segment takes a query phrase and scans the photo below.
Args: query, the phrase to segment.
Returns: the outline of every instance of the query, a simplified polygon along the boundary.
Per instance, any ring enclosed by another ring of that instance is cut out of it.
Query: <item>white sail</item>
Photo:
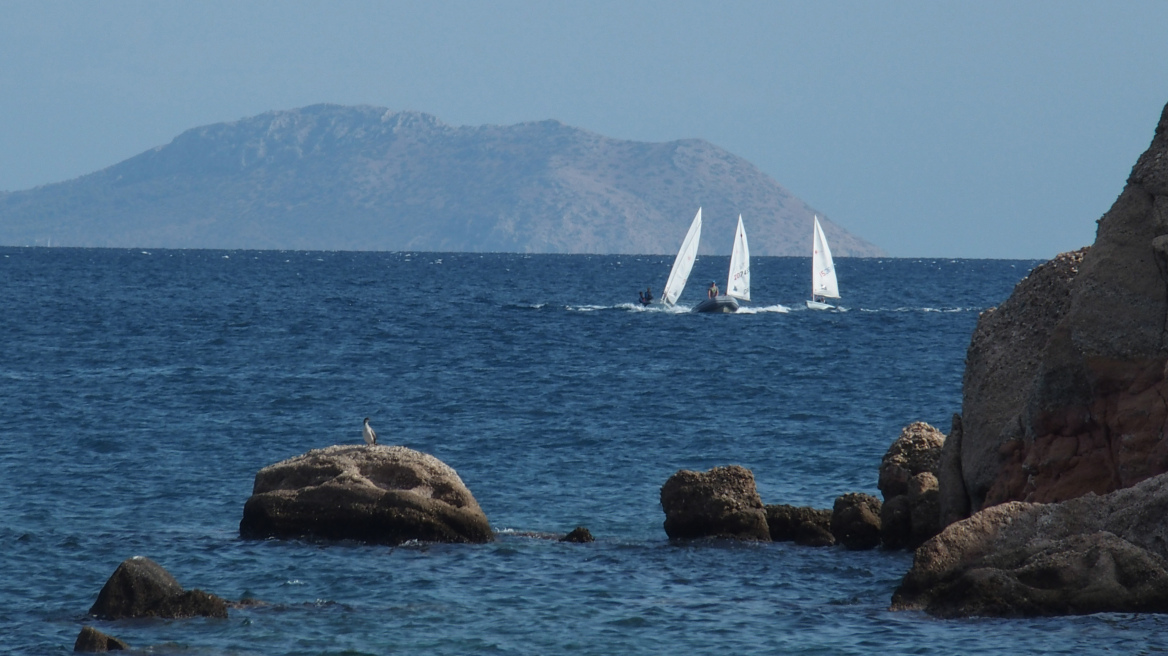
[[[662,294],[662,299],[665,304],[672,305],[676,302],[683,290],[693,266],[700,240],[701,224],[701,209],[700,207],[687,233],[673,264],[668,280]]]
[[[838,283],[830,250],[817,218],[814,219],[812,273],[812,295],[830,298],[839,298]]]
[[[738,222],[732,249],[726,293],[730,296],[746,301],[750,301],[750,284],[749,249],[741,216],[740,214]]]

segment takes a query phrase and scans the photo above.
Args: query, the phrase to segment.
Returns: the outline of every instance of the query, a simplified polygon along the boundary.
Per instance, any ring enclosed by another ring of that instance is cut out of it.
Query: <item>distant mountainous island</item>
[[[729,253],[738,214],[744,217],[752,255],[809,255],[813,213],[818,215],[836,256],[882,256],[881,249],[847,232],[743,159],[700,139],[647,143],[612,139],[551,120],[507,126],[453,127],[427,114],[364,106],[316,105],[187,130],[169,143],[92,174],[27,190],[0,194],[0,244],[109,247],[585,253],[675,253],[696,210],[703,207],[702,254]]]

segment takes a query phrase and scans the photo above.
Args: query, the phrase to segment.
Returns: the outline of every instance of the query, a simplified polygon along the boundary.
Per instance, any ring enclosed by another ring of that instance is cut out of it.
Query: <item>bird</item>
[[[371,445],[375,445],[377,440],[377,435],[369,423],[369,419],[367,416],[364,420],[363,429],[363,437],[366,444]]]

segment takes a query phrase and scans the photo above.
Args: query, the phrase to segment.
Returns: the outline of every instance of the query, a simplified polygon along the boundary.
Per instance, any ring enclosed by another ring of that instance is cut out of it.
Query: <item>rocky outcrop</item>
[[[1162,519],[1168,515],[1168,475],[1162,475],[1101,497],[1092,493],[1061,503],[1045,504],[1010,502],[992,507],[950,526],[916,551],[913,566],[893,596],[893,610],[923,610],[936,616],[1037,616],[1110,612],[1168,612],[1168,525]]]
[[[831,532],[831,510],[785,505],[765,505],[767,523],[772,541],[792,541],[799,545],[816,547],[833,546],[836,541]]]
[[[81,630],[75,642],[73,652],[88,652],[95,653],[130,649],[126,643],[114,637],[103,633],[89,626],[85,626]]]
[[[589,543],[594,542],[594,538],[590,531],[586,527],[578,526],[558,541],[564,542],[577,543]]]
[[[970,345],[964,382],[961,440],[947,449],[959,449],[957,476],[946,467],[940,480],[942,515],[950,520],[1008,500],[1053,502],[1125,488],[1168,470],[1168,234],[1168,110],[1166,106],[1149,149],[1140,157],[1115,205],[1100,219],[1095,243],[1090,249],[1062,255],[1032,272],[1000,308],[982,314]]]
[[[1008,452],[1023,436],[1022,415],[1043,357],[1044,349],[1070,302],[1071,289],[1086,250],[1063,254],[1037,267],[1016,286],[1011,296],[997,308],[986,310],[980,316],[967,352],[964,377],[961,421],[961,439],[947,446],[944,458],[958,461],[957,478],[941,478],[942,515],[954,521],[984,507],[988,493],[1001,469],[1003,448]]]
[[[200,616],[222,618],[227,618],[227,603],[224,599],[200,590],[185,590],[169,572],[152,560],[141,556],[135,556],[122,562],[100,591],[97,599],[88,613],[101,619],[110,620],[145,617],[180,618]]]
[[[670,477],[662,487],[660,494],[661,504],[666,516],[663,528],[671,539],[687,539],[707,537],[768,541],[770,537],[765,510],[758,494],[752,472],[740,466],[733,465],[724,467],[715,467],[703,473],[683,469]]]
[[[830,530],[837,542],[852,550],[873,549],[881,544],[881,502],[874,496],[861,493],[850,493],[838,497],[834,503],[830,523]]]
[[[915,548],[940,531],[939,520],[938,483],[935,473],[938,469],[941,454],[946,438],[939,430],[924,422],[915,422],[904,428],[883,457],[880,469],[878,486],[884,498],[881,510],[881,541],[886,548]]]
[[[399,544],[410,540],[465,543],[489,542],[493,536],[485,514],[455,471],[435,457],[399,446],[340,445],[319,449],[266,467],[257,473],[252,494],[245,505],[239,532],[243,538],[304,537],[359,540],[382,544]]]

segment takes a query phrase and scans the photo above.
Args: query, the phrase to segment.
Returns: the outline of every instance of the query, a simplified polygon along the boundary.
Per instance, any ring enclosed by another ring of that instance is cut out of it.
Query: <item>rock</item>
[[[463,543],[485,543],[494,538],[487,518],[456,472],[435,457],[400,446],[339,445],[317,450],[262,468],[256,475],[252,496],[246,501],[239,531],[243,538],[302,537],[360,540],[373,543],[396,545],[410,540]]]
[[[116,638],[103,633],[89,626],[85,626],[81,630],[75,642],[73,652],[105,652],[117,650],[126,650],[130,647],[124,642]]]
[[[724,467],[716,467],[704,473],[686,470],[679,471],[668,479],[661,489],[661,504],[666,516],[663,528],[671,539],[684,539],[710,537],[766,541],[770,540],[765,510],[757,492],[752,472],[740,466],[733,465]]]
[[[929,472],[923,472],[911,478],[908,492],[905,496],[908,500],[911,530],[908,546],[914,549],[927,540],[938,534],[943,528],[940,522],[939,501],[939,488],[938,481],[935,475]]]
[[[970,499],[966,490],[962,472],[961,449],[964,429],[961,415],[955,413],[952,418],[951,429],[944,443],[937,472],[938,484],[939,526],[943,527],[969,516],[970,512]]]
[[[916,550],[913,566],[894,593],[893,610],[922,610],[941,617],[976,616],[1037,616],[1115,612],[1168,612],[1168,525],[1162,520],[1168,512],[1168,475],[1162,475],[1104,496],[1090,494],[1060,503],[1044,504],[1013,502],[993,506],[951,526]]]
[[[136,556],[122,562],[103,587],[88,613],[101,619],[111,620],[142,617],[181,618],[197,616],[227,618],[227,605],[224,599],[200,590],[185,591],[175,578],[166,570],[148,558]]]
[[[956,515],[958,483],[971,511],[1012,500],[1053,502],[1125,488],[1168,470],[1168,440],[1162,438],[1168,415],[1168,208],[1168,110],[1166,106],[1149,149],[1139,158],[1120,197],[1100,220],[1095,242],[1089,250],[1063,255],[1035,270],[997,311],[984,313],[971,341],[964,380],[959,482],[946,475],[941,480],[942,513],[946,518]]]
[[[946,436],[926,422],[915,422],[904,428],[882,459],[878,486],[885,498],[880,512],[881,540],[885,548],[915,548],[939,530],[936,472],[938,469]]]
[[[853,550],[871,549],[881,545],[881,502],[874,496],[861,493],[850,493],[837,498],[834,504],[831,517],[830,528],[836,541]]]
[[[832,511],[786,505],[765,505],[767,523],[772,541],[792,541],[802,546],[822,547],[835,545],[835,539],[830,529]]]
[[[559,540],[562,542],[583,543],[589,543],[594,542],[594,538],[588,529],[582,526],[578,526],[569,533]]]
[[[966,353],[961,421],[962,431],[961,440],[946,448],[958,450],[955,454],[944,454],[943,459],[955,459],[959,464],[955,475],[941,481],[942,514],[952,519],[962,518],[984,506],[987,495],[1000,471],[1004,448],[1009,451],[1022,437],[1021,415],[1041,362],[1043,350],[1070,303],[1070,292],[1085,253],[1081,250],[1063,254],[1037,267],[1016,286],[1011,296],[1004,303],[981,314]]]
[[[883,458],[880,466],[878,487],[882,494],[885,502],[896,496],[907,494],[910,478],[924,472],[936,473],[946,436],[937,429],[925,422],[915,422],[903,428],[900,435],[889,448]]]

